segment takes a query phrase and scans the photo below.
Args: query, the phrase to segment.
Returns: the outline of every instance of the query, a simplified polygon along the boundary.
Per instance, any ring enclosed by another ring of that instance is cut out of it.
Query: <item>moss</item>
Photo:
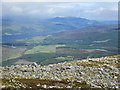
[[[98,64],[85,62],[79,62],[81,63],[75,63],[79,66],[88,67],[99,67]]]
[[[2,79],[2,81],[0,78],[0,82],[1,80],[2,82],[3,85],[8,83],[10,81],[7,79]]]
[[[27,87],[31,87],[35,88],[37,84],[43,85],[54,86],[61,84],[65,84],[65,85],[69,83],[70,82],[68,82],[65,80],[60,81],[50,80],[46,80],[32,79],[18,79],[15,81],[18,81],[23,84],[27,85]]]
[[[115,55],[113,56],[108,56],[108,58],[120,58],[120,55]]]
[[[106,63],[99,61],[88,61],[93,63],[96,64],[101,64],[101,65]]]
[[[79,88],[77,87],[86,88],[91,88],[90,84],[89,86],[85,81],[80,82],[74,81],[73,84],[74,82],[73,88]]]
[[[107,65],[103,65],[104,68],[107,69],[111,70],[113,69],[108,66]]]

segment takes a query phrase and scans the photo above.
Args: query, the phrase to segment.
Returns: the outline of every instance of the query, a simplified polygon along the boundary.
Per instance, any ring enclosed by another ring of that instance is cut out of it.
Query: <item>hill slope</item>
[[[36,62],[43,65],[49,64],[62,62],[67,61],[71,61],[73,60],[86,58],[87,56],[92,57],[96,57],[109,56],[118,54],[118,48],[119,50],[118,41],[118,34],[119,32],[117,28],[117,25],[110,25],[112,26],[106,25],[98,25],[94,26],[91,26],[84,28],[76,30],[61,32],[54,34],[43,36],[39,36],[31,38],[18,40],[9,42],[3,43],[3,66],[12,65],[16,63],[20,60],[23,60],[32,62]],[[16,50],[21,54],[17,55],[15,52]],[[15,46],[15,48],[12,47]],[[22,48],[22,52],[21,50]],[[9,53],[6,53],[7,52]],[[13,53],[10,53],[11,52]]]
[[[33,65],[16,65],[9,67],[1,67],[0,70],[3,70],[2,76],[4,76],[0,79],[2,79],[2,87],[5,88],[29,88],[36,89],[45,88],[43,89],[52,88],[115,88],[113,89],[118,88],[119,84],[118,83],[119,68],[118,60],[120,57],[120,55],[116,55],[118,56],[113,56],[98,58],[89,58],[81,61],[79,60],[74,61],[70,62],[66,62],[57,64],[53,64],[46,66],[37,65],[35,62]]]
[[[42,20],[38,19],[39,20],[28,19],[23,20],[23,18],[8,19],[10,18],[4,19],[3,17],[3,26],[2,43],[3,47],[2,54],[3,52],[2,61],[2,65],[6,66],[10,65],[9,66],[17,63],[21,60],[27,62],[25,61],[32,63],[32,62],[36,62],[39,64],[45,65],[49,64],[58,63],[66,61],[71,61],[73,60],[86,58],[87,56],[94,57],[109,56],[118,54],[118,48],[119,50],[118,41],[118,35],[119,31],[117,25],[118,24],[105,24],[101,22],[90,20],[84,18],[70,17],[56,17],[54,18]],[[18,54],[15,53],[18,52]]]

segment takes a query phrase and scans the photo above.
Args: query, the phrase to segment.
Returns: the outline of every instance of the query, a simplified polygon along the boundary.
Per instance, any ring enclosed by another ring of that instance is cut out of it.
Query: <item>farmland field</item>
[[[27,49],[24,47],[7,47],[6,46],[2,47],[2,49],[3,53],[2,51],[2,56],[3,62],[5,60],[17,58],[22,56],[22,53]]]
[[[55,53],[56,51],[56,47],[64,47],[66,45],[46,45],[44,46],[38,46],[34,47],[31,49],[25,52],[25,54],[29,54],[42,53]]]

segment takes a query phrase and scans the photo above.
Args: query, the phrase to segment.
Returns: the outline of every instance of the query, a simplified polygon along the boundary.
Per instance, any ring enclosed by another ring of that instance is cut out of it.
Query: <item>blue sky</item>
[[[62,17],[79,17],[95,20],[117,20],[118,18],[118,3],[116,2],[86,2],[88,3],[82,2],[84,3],[80,2],[81,3],[75,2],[68,2],[70,3],[64,2],[59,3],[57,2],[47,2],[49,3],[45,2],[46,3],[41,2],[37,2],[33,3],[32,1],[32,3],[28,2],[24,3],[26,2],[21,3],[23,2],[12,2],[14,3],[8,2],[4,2],[3,5],[2,9],[3,11],[3,16],[26,16],[32,18],[44,18],[59,17],[57,16]]]

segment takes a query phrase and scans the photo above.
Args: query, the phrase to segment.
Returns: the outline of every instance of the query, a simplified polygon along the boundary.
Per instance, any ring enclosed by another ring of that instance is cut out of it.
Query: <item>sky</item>
[[[2,5],[2,15],[5,16],[18,17],[23,16],[33,18],[45,18],[62,17],[77,17],[86,18],[92,20],[117,20],[118,18],[118,3],[116,2],[44,2],[26,2],[4,2]]]

